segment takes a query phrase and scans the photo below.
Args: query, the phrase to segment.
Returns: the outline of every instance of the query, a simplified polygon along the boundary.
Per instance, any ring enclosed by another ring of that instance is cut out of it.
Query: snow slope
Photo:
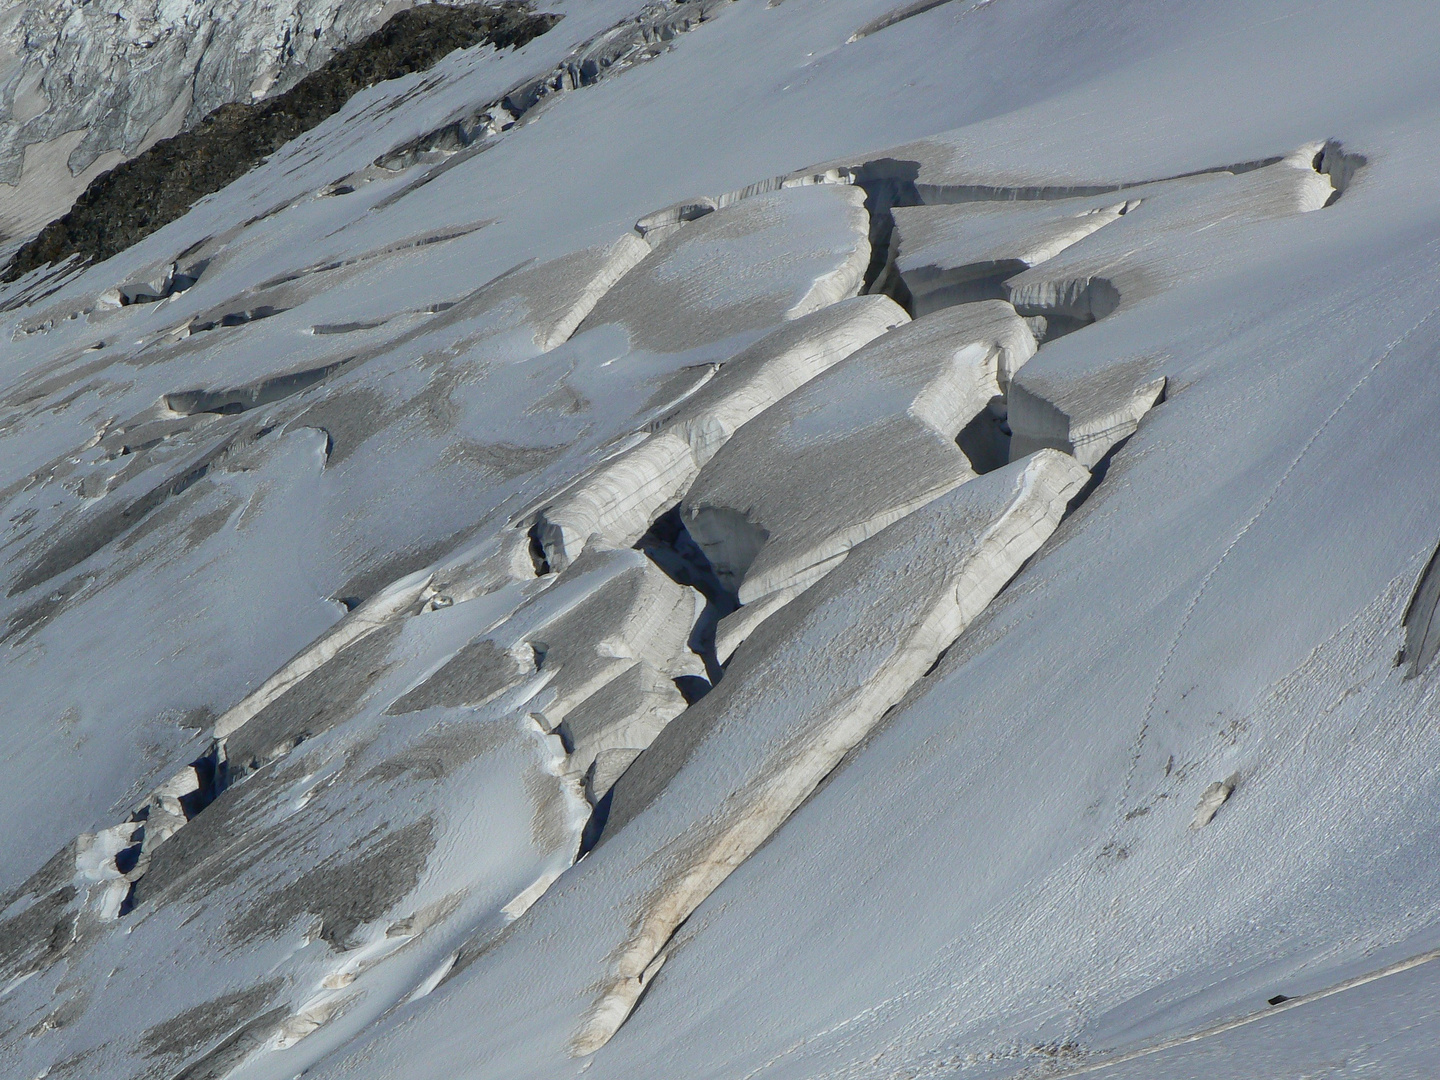
[[[106,264],[34,273],[1,291],[0,794],[15,823],[0,842],[0,1073],[24,1077],[923,1077],[1427,1077],[1435,1074],[1437,677],[1403,662],[1412,596],[1440,537],[1435,483],[1440,227],[1432,147],[1440,133],[1439,13],[1431,5],[1158,0],[749,0],[688,6],[557,0],[558,26],[514,53],[478,48],[366,93],[238,182]],[[556,76],[617,39],[648,41],[646,58],[583,87]],[[523,96],[529,105],[468,143],[435,135]],[[786,572],[746,591],[757,552],[715,552],[748,536]]]

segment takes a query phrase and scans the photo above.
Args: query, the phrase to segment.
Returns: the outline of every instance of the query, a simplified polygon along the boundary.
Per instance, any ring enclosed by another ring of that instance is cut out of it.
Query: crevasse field
[[[552,1078],[1102,1080],[1435,1078],[1440,1059],[1440,569],[1440,7],[1426,0],[547,0],[560,23],[521,48],[456,50],[428,71],[381,83],[187,214],[106,262],[45,267],[0,288],[0,1076],[21,1080],[548,1080]]]

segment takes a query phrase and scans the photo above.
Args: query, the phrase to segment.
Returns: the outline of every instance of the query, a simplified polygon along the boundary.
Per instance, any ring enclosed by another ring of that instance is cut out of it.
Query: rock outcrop
[[[283,145],[339,110],[356,92],[375,83],[425,69],[455,49],[487,42],[502,48],[521,45],[554,25],[558,16],[534,13],[527,4],[506,0],[502,4],[459,7],[432,5],[400,11],[375,33],[344,49],[282,94],[259,103],[233,102],[221,105],[191,129],[161,140],[144,152],[95,178],[67,214],[52,222],[14,254],[0,279],[11,282],[30,270],[74,256],[87,260],[105,260],[183,214],[196,200],[229,184]]]

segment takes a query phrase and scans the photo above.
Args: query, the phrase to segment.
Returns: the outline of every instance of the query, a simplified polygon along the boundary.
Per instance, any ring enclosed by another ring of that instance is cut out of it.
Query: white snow
[[[1427,1077],[1435,1075],[1437,676],[1424,661],[1440,510],[1435,482],[1440,224],[1432,149],[1440,135],[1439,11],[1422,1],[808,0],[669,3],[556,0],[557,28],[513,53],[477,48],[370,91],[188,214],[105,264],[39,272],[0,290],[0,806],[0,1075],[265,1078],[843,1077]],[[38,130],[49,88],[138,27],[94,28],[109,9],[75,14],[43,80],[28,59],[0,55],[0,103]],[[524,91],[529,108],[472,141],[414,147]],[[282,64],[218,37],[208,49],[238,70]],[[269,34],[285,14],[234,4],[236,33]],[[122,117],[141,138],[169,81]],[[973,420],[991,445],[972,460],[955,441]],[[725,549],[722,581],[695,541]],[[575,511],[559,542],[542,525]]]

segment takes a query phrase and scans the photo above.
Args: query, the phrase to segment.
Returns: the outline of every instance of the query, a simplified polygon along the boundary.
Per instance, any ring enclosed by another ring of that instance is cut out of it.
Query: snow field
[[[1423,808],[1431,795],[1425,600],[1406,605],[1437,535],[1422,463],[1432,457],[1433,224],[1422,152],[1435,128],[1421,53],[1430,14],[1381,17],[1342,5],[1092,5],[740,0],[737,4],[581,5],[519,55],[454,56],[427,76],[380,89],[111,264],[38,275],[9,289],[0,418],[5,698],[0,781],[26,825],[7,836],[0,924],[0,1072],[118,1076],[624,1076],[1133,1075],[1312,1067],[1429,1076],[1401,979],[1424,1001],[1424,964],[1353,984],[1434,947]],[[1394,670],[1408,612],[1412,671]],[[1263,1015],[1276,993],[1303,1004]]]

